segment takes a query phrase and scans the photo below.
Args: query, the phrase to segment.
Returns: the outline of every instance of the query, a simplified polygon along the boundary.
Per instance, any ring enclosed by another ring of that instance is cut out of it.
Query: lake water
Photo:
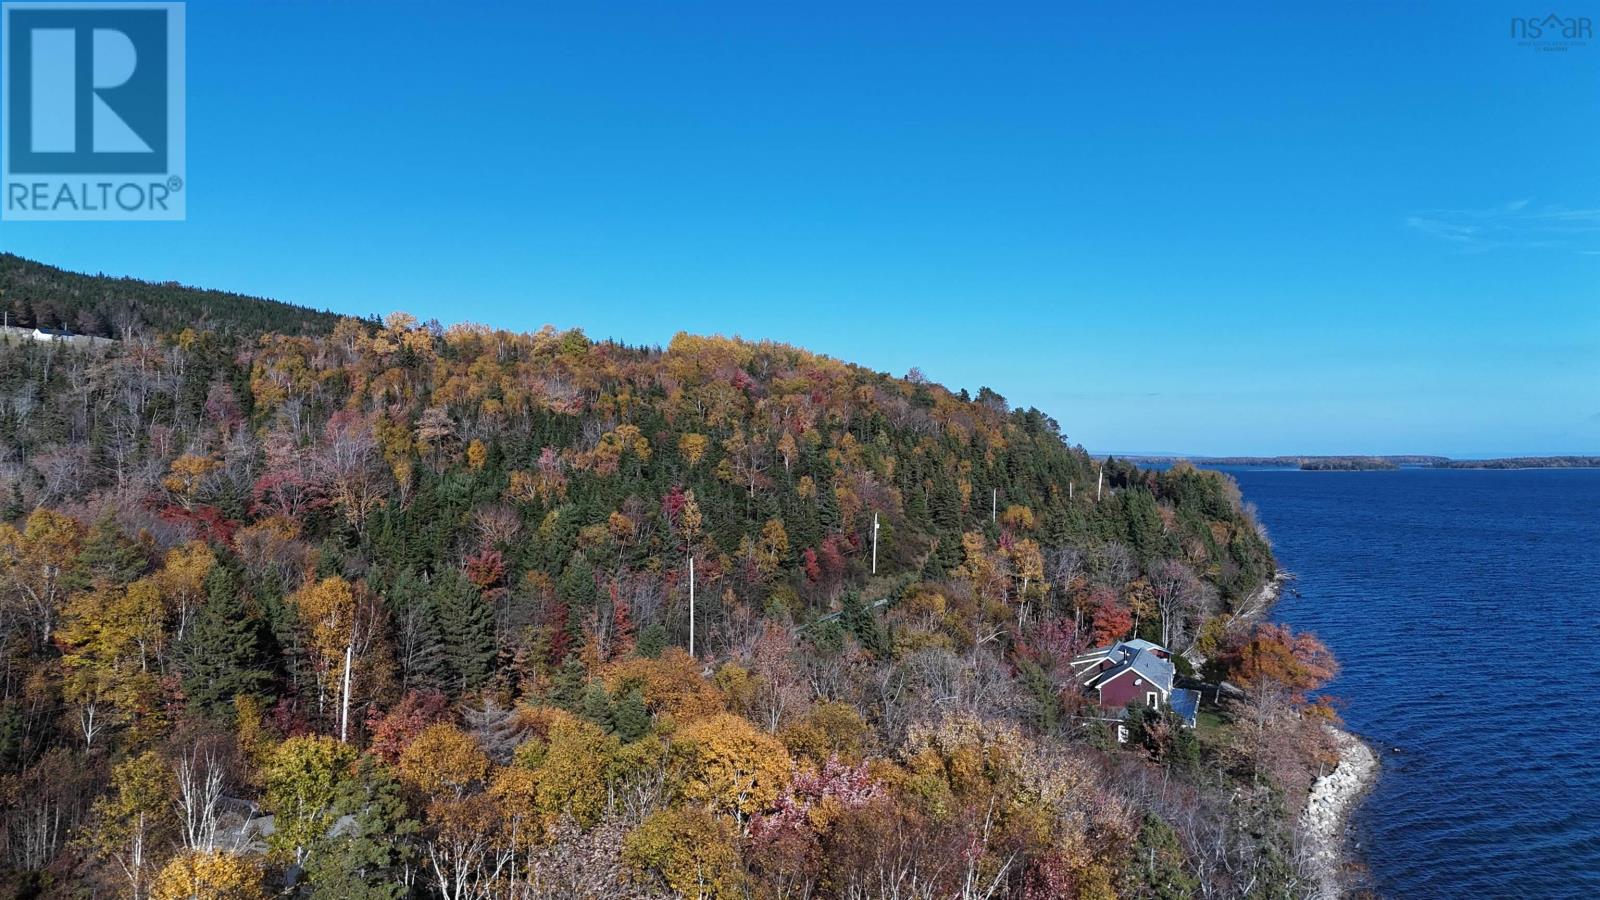
[[[1353,818],[1361,850],[1382,896],[1399,898],[1600,897],[1600,470],[1475,471],[1414,469],[1359,473],[1230,469],[1269,532],[1281,565],[1299,577],[1273,614],[1280,620],[1317,633],[1339,656],[1344,671],[1328,690],[1348,702],[1343,718],[1380,751],[1384,766],[1380,782]]]

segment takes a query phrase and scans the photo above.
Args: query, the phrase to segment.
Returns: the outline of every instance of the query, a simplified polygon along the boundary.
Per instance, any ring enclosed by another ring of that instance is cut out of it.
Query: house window
[[[1147,705],[1153,708],[1159,708],[1159,694],[1156,692],[1147,692]]]

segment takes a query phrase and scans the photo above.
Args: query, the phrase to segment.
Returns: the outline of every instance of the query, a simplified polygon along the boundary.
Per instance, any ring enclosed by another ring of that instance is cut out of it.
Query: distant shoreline
[[[1458,459],[1442,456],[1408,455],[1352,455],[1246,456],[1122,455],[1117,458],[1142,465],[1187,462],[1197,466],[1247,466],[1295,468],[1305,471],[1394,471],[1405,468],[1506,470],[1549,469],[1600,469],[1600,456],[1580,455],[1506,457],[1481,459]]]

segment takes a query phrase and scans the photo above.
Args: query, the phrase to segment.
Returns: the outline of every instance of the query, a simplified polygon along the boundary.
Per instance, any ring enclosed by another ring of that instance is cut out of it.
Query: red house
[[[1154,709],[1171,708],[1189,725],[1193,725],[1198,706],[1198,692],[1174,687],[1175,670],[1170,651],[1150,641],[1133,639],[1090,650],[1073,659],[1071,666],[1080,685],[1096,697],[1099,707],[1109,710],[1122,710],[1131,705],[1147,706]]]

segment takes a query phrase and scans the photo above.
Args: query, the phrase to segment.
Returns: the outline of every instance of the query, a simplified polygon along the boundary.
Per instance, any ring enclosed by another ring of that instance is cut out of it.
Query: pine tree
[[[369,756],[362,756],[356,776],[340,783],[334,809],[342,816],[349,816],[348,823],[335,829],[310,856],[307,871],[312,900],[398,900],[408,895],[402,881],[408,861],[416,853],[408,838],[419,830],[418,822],[410,818],[398,781]]]
[[[1125,512],[1128,542],[1136,557],[1142,563],[1147,563],[1169,550],[1171,542],[1165,533],[1164,525],[1154,497],[1143,486],[1128,490],[1120,495]]]
[[[914,530],[927,530],[930,520],[930,513],[926,493],[922,485],[918,483],[909,490],[906,502],[905,513],[906,522]]]
[[[4,507],[0,507],[0,519],[7,521],[13,521],[21,518],[27,508],[20,487],[20,480],[14,480]]]
[[[248,612],[240,597],[237,577],[229,564],[220,561],[206,576],[207,600],[198,613],[192,629],[178,649],[183,688],[193,708],[214,719],[230,715],[234,698],[240,695],[260,696],[273,679],[262,648],[261,623]]]
[[[961,534],[963,522],[961,500],[956,484],[947,477],[940,479],[936,479],[930,503],[930,515],[933,527],[942,534],[947,533]]]
[[[78,558],[80,584],[86,587],[96,579],[102,579],[114,585],[125,586],[140,577],[148,566],[148,560],[143,550],[126,536],[109,514],[98,520],[86,537]]]
[[[1046,734],[1053,733],[1059,722],[1061,703],[1054,686],[1044,671],[1037,663],[1025,660],[1020,663],[1018,670],[1018,680],[1028,703],[1031,707],[1024,712],[1035,728]]]
[[[460,690],[473,690],[484,683],[498,652],[494,628],[493,611],[467,579],[454,569],[435,580],[433,598],[444,646],[444,661],[451,673],[453,684]]]
[[[946,577],[948,573],[962,562],[963,556],[960,534],[951,532],[941,532],[936,535],[936,543],[929,555],[922,574],[925,579],[938,579]]]
[[[449,680],[444,658],[444,643],[439,630],[439,619],[429,586],[411,572],[402,572],[384,594],[394,631],[396,660],[400,666],[403,685],[408,688],[427,686],[442,686]]]
[[[621,742],[630,743],[643,737],[650,730],[651,720],[639,687],[633,684],[613,703],[612,718],[613,731]]]
[[[578,715],[599,726],[609,732],[615,732],[614,710],[609,697],[603,685],[598,681],[591,681],[584,690],[578,705]]]
[[[864,648],[875,655],[882,656],[887,652],[889,643],[880,625],[864,602],[859,591],[852,590],[846,592],[841,599],[841,609],[839,621],[844,628],[854,635]]]
[[[653,659],[659,657],[667,645],[667,631],[660,623],[653,623],[640,630],[638,640],[637,651],[640,656]]]
[[[818,503],[818,515],[819,525],[824,535],[830,535],[839,533],[841,526],[841,516],[834,487],[830,479],[819,480],[817,485]]]
[[[552,680],[550,699],[554,705],[572,712],[578,712],[583,702],[587,680],[587,673],[582,664],[575,654],[569,654]]]
[[[589,610],[594,608],[599,598],[593,570],[583,553],[575,553],[562,575],[557,587],[558,596],[575,610]]]

